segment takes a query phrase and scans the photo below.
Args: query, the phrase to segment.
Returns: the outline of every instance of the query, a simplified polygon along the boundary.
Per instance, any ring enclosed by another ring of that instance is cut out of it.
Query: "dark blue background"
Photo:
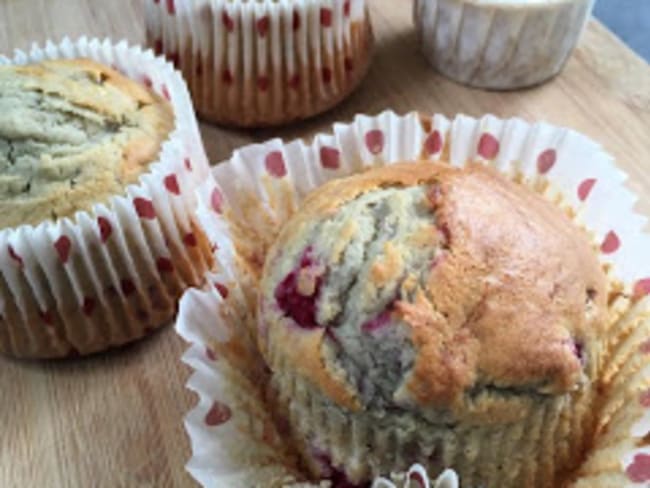
[[[595,8],[595,16],[634,50],[648,61],[650,61],[650,0],[597,0]]]

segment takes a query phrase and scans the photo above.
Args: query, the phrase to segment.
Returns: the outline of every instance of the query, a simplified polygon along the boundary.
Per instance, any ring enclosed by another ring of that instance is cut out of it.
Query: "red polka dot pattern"
[[[191,247],[195,247],[199,244],[198,243],[197,239],[194,233],[190,232],[191,233],[187,233],[183,238],[183,241],[186,246]]]
[[[156,216],[154,207],[152,201],[141,197],[136,197],[133,201],[136,212],[139,217],[145,219],[154,219]]]
[[[66,263],[69,258],[72,244],[70,239],[66,236],[62,235],[55,241],[53,245],[57,253],[59,258],[62,263]]]
[[[142,81],[145,86],[150,89],[152,88],[153,84],[153,83],[150,77],[146,75],[144,75]],[[157,40],[156,42],[158,42]]]
[[[485,159],[490,160],[495,159],[498,154],[500,148],[500,144],[498,140],[492,135],[488,133],[483,133],[479,140],[477,151],[479,155]]]
[[[365,135],[365,143],[367,148],[371,154],[375,155],[380,153],[383,151],[385,139],[384,134],[381,130],[376,129],[368,131]]]
[[[328,8],[321,8],[320,11],[320,22],[323,27],[331,27],[332,23],[332,10]]]
[[[164,185],[169,192],[175,195],[180,195],[180,189],[179,185],[178,180],[175,174],[168,174],[164,179]]]
[[[167,85],[163,84],[162,87],[162,93],[163,97],[169,101],[171,101],[171,96],[169,91]]]
[[[279,178],[286,176],[287,172],[286,167],[282,153],[279,151],[273,151],[266,156],[265,161],[265,166],[268,173],[273,176]]]
[[[324,168],[333,170],[340,168],[340,152],[338,149],[331,147],[322,147],[320,150],[320,156],[321,164]]]
[[[184,160],[184,164],[186,169],[191,172],[193,169],[191,161],[189,158],[185,158]]]
[[[174,271],[174,268],[173,263],[170,258],[164,257],[159,257],[156,261],[156,266],[157,270],[161,273],[170,273]]]
[[[206,347],[206,349],[205,353],[207,358],[211,361],[216,361],[217,359],[216,353],[215,352],[212,348],[208,347]]]
[[[259,90],[263,92],[266,92],[269,88],[270,84],[270,80],[268,76],[263,75],[258,77],[257,84]]]
[[[226,405],[215,400],[212,406],[206,415],[204,419],[206,425],[212,427],[224,424],[231,418],[232,414],[231,409]]]
[[[215,187],[212,192],[211,197],[211,205],[213,210],[218,213],[222,213],[223,205],[223,196],[219,189]]]
[[[584,201],[587,199],[593,188],[597,180],[593,178],[583,180],[578,187],[577,193],[579,200]]]
[[[8,245],[8,253],[10,258],[21,268],[25,265],[24,264],[22,257],[15,252],[14,248],[10,245]]]
[[[609,231],[605,237],[601,245],[601,252],[605,254],[610,254],[615,252],[619,249],[621,244],[618,235],[613,231]]]
[[[635,455],[631,464],[626,469],[625,473],[630,480],[635,483],[641,483],[650,481],[650,454],[641,453]]]
[[[99,235],[102,242],[106,242],[112,233],[112,226],[109,220],[102,216],[97,217],[97,223],[99,231]]]
[[[265,16],[257,20],[256,24],[256,28],[258,33],[260,37],[264,37],[267,35],[269,28],[270,21],[268,16]]]
[[[170,15],[174,15],[176,11],[175,7],[175,3],[174,0],[166,0],[166,2],[167,10]]]
[[[232,32],[233,31],[235,26],[233,20],[228,13],[224,10],[222,13],[222,22],[224,26],[228,32]]]
[[[91,316],[95,308],[95,300],[91,297],[85,297],[82,306],[82,310],[85,316]]]
[[[346,0],[344,3],[343,8],[343,12],[344,16],[348,17],[350,16],[351,8],[351,4],[350,0]]]
[[[300,27],[301,23],[300,14],[296,11],[294,9],[293,13],[292,22],[292,27],[294,31],[297,31]]]
[[[537,162],[537,169],[540,174],[545,174],[549,172],[556,163],[557,155],[555,149],[547,149],[541,153],[538,157]]]
[[[438,130],[434,130],[427,138],[425,141],[424,146],[426,154],[430,156],[436,154],[440,152],[443,146],[442,137]]]
[[[425,481],[420,473],[416,471],[409,473],[409,480],[418,483],[421,488],[424,488],[426,485]]]
[[[288,83],[289,87],[295,90],[297,90],[300,86],[301,78],[299,74],[295,74],[289,78]]]
[[[219,293],[223,299],[227,298],[229,294],[229,290],[228,289],[224,284],[217,282],[214,283],[215,288]]]
[[[645,278],[636,282],[633,293],[635,299],[639,299],[647,295],[650,295],[650,278]]]
[[[132,280],[128,279],[122,279],[120,283],[120,285],[122,292],[125,296],[128,296],[135,292],[136,288],[135,285]]]

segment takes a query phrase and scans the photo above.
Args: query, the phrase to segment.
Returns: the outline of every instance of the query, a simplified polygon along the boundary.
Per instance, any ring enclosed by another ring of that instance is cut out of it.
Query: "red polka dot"
[[[171,193],[176,195],[180,195],[180,189],[179,184],[177,178],[175,174],[168,174],[164,179],[164,184],[167,190]]]
[[[85,297],[82,306],[82,310],[85,316],[91,316],[95,308],[95,300],[91,297]]]
[[[154,207],[152,201],[141,197],[136,197],[133,201],[136,212],[138,216],[144,219],[154,219],[156,216]]]
[[[184,161],[185,168],[189,171],[192,171],[193,169],[191,161],[189,158],[185,158]]]
[[[340,166],[340,152],[338,149],[331,147],[322,147],[320,150],[320,156],[321,164],[324,168],[329,169],[338,169]]]
[[[8,245],[8,252],[9,256],[18,266],[22,268],[24,264],[22,257],[15,252],[14,248],[10,245]]]
[[[498,153],[500,148],[500,144],[498,140],[492,135],[488,133],[484,133],[480,138],[477,151],[479,155],[485,159],[491,160],[495,158]]]
[[[299,74],[295,74],[289,78],[288,83],[289,87],[295,90],[297,90],[300,86],[301,78]]]
[[[160,0],[154,0],[154,4],[159,4],[160,2]]]
[[[650,295],[650,278],[645,278],[636,282],[633,293],[635,299],[639,299],[647,295]]]
[[[329,84],[332,80],[332,70],[328,67],[323,67],[322,70],[322,78],[324,83]]]
[[[439,131],[435,130],[430,134],[425,141],[424,146],[425,150],[428,155],[432,155],[436,154],[440,152],[443,146],[442,137]]]
[[[155,54],[160,55],[163,51],[163,43],[161,39],[156,39],[154,42],[154,47],[153,45],[154,52]],[[147,86],[151,87],[151,83]]]
[[[222,22],[224,26],[228,32],[232,32],[234,29],[234,22],[233,20],[228,13],[224,10],[222,13]]]
[[[110,221],[106,218],[100,215],[97,219],[97,226],[98,224],[100,238],[102,242],[106,242],[110,236],[112,232],[112,227]]]
[[[176,11],[175,7],[175,3],[174,0],[166,0],[166,2],[167,10],[170,15],[174,15]]]
[[[228,297],[229,291],[227,287],[223,284],[215,281],[214,285],[217,290],[222,297],[222,298],[226,299]]]
[[[374,154],[378,154],[383,151],[384,145],[384,132],[378,129],[368,131],[365,135],[365,142],[366,146],[370,153]]]
[[[172,64],[177,68],[180,66],[180,57],[178,53],[174,52],[174,53],[167,54],[167,57]]]
[[[146,75],[144,75],[142,80],[144,85],[151,89],[153,85],[153,83],[150,77]]]
[[[215,187],[212,192],[211,197],[211,205],[213,210],[218,213],[222,213],[223,205],[223,196],[220,190]]]
[[[633,461],[626,469],[625,473],[630,480],[635,483],[641,483],[650,481],[650,455],[642,453],[635,455]]]
[[[256,28],[258,33],[261,37],[265,37],[267,35],[269,28],[270,21],[268,16],[265,16],[257,20],[256,24]]]
[[[346,72],[350,72],[353,71],[354,67],[353,61],[351,58],[347,57],[345,57],[344,60],[344,68]]]
[[[233,77],[231,72],[227,69],[225,69],[222,73],[222,82],[229,85],[233,83]]]
[[[159,257],[156,262],[156,266],[157,270],[161,273],[170,273],[174,271],[174,268],[173,263],[170,258],[164,257]]]
[[[293,13],[292,23],[292,27],[294,31],[297,31],[300,27],[301,22],[300,15],[297,11],[294,10]]]
[[[321,8],[320,11],[320,22],[323,27],[331,27],[332,23],[332,10],[328,8]]]
[[[537,159],[537,169],[540,174],[545,174],[549,172],[551,168],[555,165],[557,157],[555,149],[547,149],[540,154]]]
[[[416,471],[409,473],[409,480],[415,482],[419,484],[421,488],[423,488],[427,486],[425,481],[420,473]]]
[[[183,238],[183,241],[186,246],[191,247],[195,247],[199,244],[198,243],[197,239],[194,233],[190,232],[191,233],[187,233]]]
[[[577,193],[578,197],[581,201],[585,201],[588,197],[594,186],[597,180],[593,178],[583,180],[578,187]]]
[[[287,175],[286,167],[283,155],[280,151],[273,151],[266,156],[265,161],[265,166],[269,174],[275,177],[281,178]]]
[[[263,75],[258,77],[257,84],[259,90],[263,92],[266,92],[269,88],[270,84],[270,80],[268,76]]]
[[[351,8],[351,4],[350,0],[346,0],[344,3],[343,8],[343,12],[344,16],[349,17],[350,15]]]
[[[216,353],[215,352],[212,348],[208,347],[206,347],[206,349],[205,353],[207,358],[212,361],[216,361],[217,359]]]
[[[70,253],[72,244],[70,239],[66,236],[62,235],[55,241],[53,245],[57,253],[59,258],[62,263],[67,263]]]
[[[162,93],[163,97],[169,101],[171,101],[171,96],[169,92],[168,88],[166,84],[163,84],[162,87]]]
[[[122,292],[125,296],[128,296],[135,292],[136,288],[135,285],[132,280],[128,279],[122,279],[120,283],[120,285]]]
[[[610,254],[615,252],[619,249],[620,245],[620,240],[618,236],[614,231],[609,231],[605,237],[601,245],[601,252],[605,254]]]
[[[54,324],[54,319],[51,312],[48,310],[44,310],[46,311],[39,311],[39,316],[43,322],[47,325],[51,325],[50,326]]]
[[[212,406],[206,415],[204,421],[207,426],[215,426],[222,425],[230,419],[232,415],[231,409],[226,405],[215,400]]]

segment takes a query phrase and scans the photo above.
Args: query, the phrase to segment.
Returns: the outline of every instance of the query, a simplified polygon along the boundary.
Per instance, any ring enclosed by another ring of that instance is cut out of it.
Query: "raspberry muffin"
[[[361,486],[379,475],[406,469],[414,462],[422,463],[433,474],[448,466],[458,471],[462,486],[559,487],[568,473],[578,467],[595,431],[593,407],[607,313],[607,281],[587,235],[550,203],[483,166],[471,165],[462,169],[435,163],[408,163],[385,167],[326,184],[306,198],[303,208],[288,221],[267,256],[261,284],[258,315],[260,349],[272,372],[272,385],[303,458],[314,477],[333,478]]]
[[[173,2],[156,2],[148,0],[145,11],[147,42],[159,54],[164,54],[180,69],[189,86],[196,110],[203,119],[225,125],[247,127],[281,125],[313,116],[335,106],[357,87],[365,75],[370,63],[373,40],[369,16],[365,0],[270,0],[264,1],[242,0],[209,2],[205,0],[177,0]]]
[[[201,273],[211,261],[209,247],[185,211],[194,205],[181,194],[192,182],[161,162],[163,144],[179,135],[174,104],[144,85],[97,61],[79,58],[50,60],[32,64],[0,66],[0,350],[16,356],[49,357],[91,353],[135,339],[173,318],[176,299],[189,284],[199,284]],[[167,95],[175,79],[170,78]],[[129,50],[120,57],[129,59]]]

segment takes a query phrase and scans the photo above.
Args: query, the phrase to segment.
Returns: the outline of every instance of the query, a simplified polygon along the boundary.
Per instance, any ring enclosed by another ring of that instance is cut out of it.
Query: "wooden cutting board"
[[[185,347],[171,327],[125,349],[85,359],[43,363],[0,359],[0,486],[5,487],[142,487],[194,486],[183,467],[191,453],[181,419],[196,399],[183,387],[190,370],[179,361]],[[638,194],[650,194],[650,67],[597,22],[591,22],[580,46],[561,76],[542,87],[511,93],[493,93],[465,88],[434,74],[419,55],[411,22],[411,2],[403,0],[370,0],[377,41],[376,58],[365,82],[347,102],[321,117],[282,129],[231,131],[203,125],[202,130],[211,161],[224,160],[237,146],[274,137],[293,139],[329,129],[332,122],[349,120],[357,113],[375,114],[389,107],[399,112],[414,110],[451,116],[459,112],[477,116],[489,112],[502,117],[518,116],[572,127],[598,140],[630,175],[630,185]],[[0,5],[0,53],[11,53],[15,48],[26,49],[34,42],[86,35],[140,42],[144,39],[142,0],[1,0]],[[639,209],[650,216],[650,198],[639,203]]]

